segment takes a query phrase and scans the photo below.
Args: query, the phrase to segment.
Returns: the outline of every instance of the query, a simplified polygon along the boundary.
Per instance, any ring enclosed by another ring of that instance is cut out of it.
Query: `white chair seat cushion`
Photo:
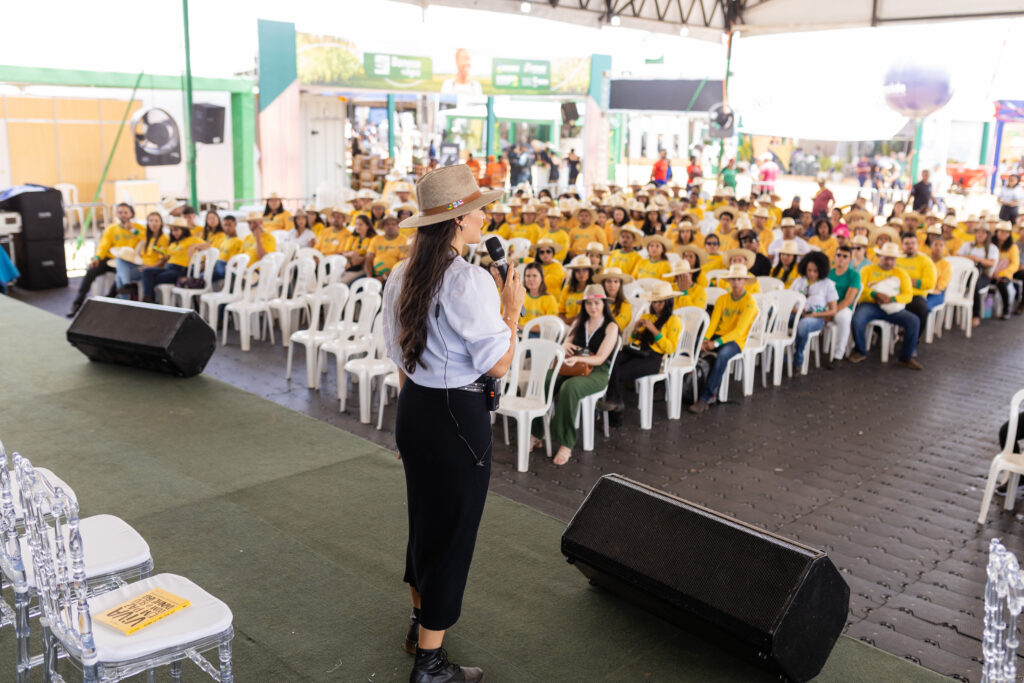
[[[84,560],[87,579],[133,568],[150,560],[150,549],[144,538],[126,522],[115,516],[103,514],[80,519],[79,525],[84,551]],[[28,560],[32,557],[27,536],[22,536],[21,541],[22,557]],[[34,585],[34,563],[26,560],[25,565],[26,574],[29,585]],[[54,532],[50,529],[51,539]]]
[[[393,370],[393,363],[388,359],[357,358],[346,362],[344,366],[345,371],[356,374],[363,370],[370,376],[389,373]]]
[[[98,658],[100,662],[121,662],[146,656],[163,650],[182,646],[188,643],[214,636],[228,629],[232,624],[232,613],[228,606],[185,577],[167,573],[144,579],[119,589],[89,599],[91,615],[96,615],[157,587],[189,600],[189,606],[128,636],[94,619],[93,632]]]
[[[40,478],[44,479],[50,483],[54,489],[60,488],[72,501],[77,502],[75,494],[68,484],[55,475],[50,469],[39,467],[34,470]],[[15,489],[12,493],[14,511],[16,520],[23,520],[24,512],[20,502],[20,498]]]
[[[537,411],[543,413],[546,409],[545,402],[539,399],[517,396],[502,396],[500,402],[499,413],[504,414],[510,414],[518,412]]]

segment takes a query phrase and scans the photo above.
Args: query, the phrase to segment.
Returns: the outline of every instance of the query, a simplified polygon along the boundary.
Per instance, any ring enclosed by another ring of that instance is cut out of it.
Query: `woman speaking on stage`
[[[483,681],[483,671],[450,663],[442,646],[444,634],[458,619],[490,477],[492,433],[486,390],[489,378],[502,378],[510,367],[515,351],[518,319],[526,292],[512,267],[499,293],[491,274],[461,258],[465,246],[479,243],[485,218],[483,207],[499,198],[501,190],[480,191],[469,167],[461,164],[437,169],[424,175],[416,185],[420,213],[402,221],[400,228],[418,228],[408,259],[398,264],[386,283],[384,294],[384,333],[389,357],[399,368],[401,386],[397,409],[396,442],[404,467],[408,500],[409,530],[404,581],[410,585],[413,609],[404,648],[416,657],[410,679],[412,683]]]

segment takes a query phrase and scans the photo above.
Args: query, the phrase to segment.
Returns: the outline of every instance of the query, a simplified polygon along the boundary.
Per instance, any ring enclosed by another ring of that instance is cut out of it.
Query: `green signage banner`
[[[432,60],[427,57],[405,56],[366,52],[364,56],[364,69],[367,76],[373,78],[379,78],[397,81],[419,81],[432,78]]]
[[[494,58],[492,62],[492,84],[497,89],[520,90],[549,90],[551,86],[551,69],[550,62],[545,60],[531,60]]]

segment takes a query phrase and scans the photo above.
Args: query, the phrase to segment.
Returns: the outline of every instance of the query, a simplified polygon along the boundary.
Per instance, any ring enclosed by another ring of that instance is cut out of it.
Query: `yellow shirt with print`
[[[546,294],[535,297],[528,294],[524,299],[523,308],[524,312],[519,319],[519,325],[521,326],[538,317],[551,315],[554,316],[558,315],[559,309],[558,302],[554,295]]]
[[[929,292],[934,289],[937,277],[937,271],[931,258],[922,253],[918,253],[912,257],[902,257],[897,259],[897,267],[905,271],[911,280],[913,296],[926,297]]]
[[[607,247],[606,237],[604,231],[598,226],[592,224],[586,228],[580,227],[573,228],[569,233],[570,251],[576,254],[585,253],[588,244],[592,242],[598,242]]]
[[[167,255],[167,247],[169,243],[169,236],[161,233],[156,239],[150,241],[148,246],[144,241],[140,242],[141,250],[142,267],[154,267],[160,264],[161,260]]]
[[[673,304],[674,309],[678,309],[688,307],[696,307],[702,309],[706,309],[707,303],[707,295],[706,288],[695,281],[688,289],[682,291],[681,295],[676,297]]]
[[[998,261],[1006,261],[1008,265],[1002,270],[996,274],[996,278],[1008,278],[1012,279],[1014,275],[1020,268],[1020,255],[1018,246],[1012,243],[1007,250],[1001,250],[999,253]]]
[[[910,302],[913,296],[913,286],[907,272],[901,268],[895,267],[888,271],[884,271],[876,263],[866,266],[860,270],[860,275],[863,285],[860,302],[874,303],[875,301],[873,285],[892,277],[897,277],[901,283],[900,291],[894,298],[895,302],[906,304]]]
[[[390,240],[384,235],[378,235],[371,240],[368,251],[374,253],[373,274],[378,277],[389,274],[393,268],[403,257],[400,247],[404,246],[408,241],[400,234]]]
[[[377,235],[367,236],[365,237],[353,234],[349,234],[349,238],[344,246],[343,251],[354,251],[364,256],[369,250],[370,241]]]
[[[758,314],[757,306],[751,294],[747,292],[739,299],[735,299],[730,291],[718,298],[713,310],[705,338],[711,340],[718,338],[722,345],[733,342],[743,349],[750,330]]]
[[[343,252],[351,237],[351,233],[346,229],[335,230],[330,228],[323,231],[315,243],[315,247],[319,252],[325,256],[339,254]]]
[[[819,249],[828,256],[830,262],[834,260],[836,251],[838,248],[838,241],[834,236],[830,236],[827,240],[823,240],[815,234],[808,240],[808,244]]]
[[[198,238],[190,235],[180,240],[168,244],[167,249],[168,263],[183,267],[188,267],[191,256],[189,253],[189,247],[204,243]]]
[[[219,260],[227,262],[232,257],[243,252],[242,238],[237,235],[233,237],[227,237],[219,247]]]
[[[292,215],[288,210],[283,210],[282,212],[272,216],[268,215],[264,217],[263,227],[265,231],[278,230],[290,230],[293,226],[292,219]]]
[[[541,233],[541,228],[535,223],[527,223],[529,224],[520,223],[510,229],[508,239],[527,239],[532,244],[536,243]]]
[[[655,336],[655,341],[649,346],[653,351],[662,355],[668,355],[674,353],[677,347],[682,327],[681,322],[678,317],[671,315],[660,329],[659,334]],[[651,313],[645,313],[639,317],[632,333],[631,343],[639,343],[642,333],[649,330],[642,324],[645,320],[655,323],[658,317]]]
[[[666,259],[662,259],[658,261],[654,262],[648,259],[642,259],[637,262],[632,274],[635,279],[648,278],[661,279],[664,274],[668,273],[671,269],[671,263]]]
[[[612,309],[614,319],[620,330],[625,330],[632,320],[633,311],[629,301],[624,300],[621,304],[617,313]]]
[[[556,293],[561,291],[563,286],[563,282],[566,276],[566,272],[562,264],[556,261],[546,264],[540,264],[544,274],[543,277],[545,283],[546,291],[550,293]]]
[[[242,251],[249,256],[249,265],[255,264],[260,258],[257,251],[255,236],[251,233],[242,240]],[[276,251],[276,241],[275,237],[267,232],[263,232],[262,236],[260,241],[266,253],[271,253]]]
[[[554,256],[557,261],[564,261],[567,255],[569,244],[569,234],[563,229],[559,228],[554,231],[549,230],[540,236],[541,239],[550,239],[555,242],[556,246]]]
[[[127,246],[135,248],[137,244],[145,238],[146,231],[145,227],[137,223],[131,222],[127,228],[118,223],[107,227],[101,235],[96,252],[96,258],[103,260],[111,258],[110,249]]]
[[[559,313],[564,316],[567,320],[571,320],[579,314],[583,294],[583,290],[575,292],[570,291],[567,284],[561,291],[559,302]]]
[[[488,223],[487,228],[481,232],[485,238],[490,235],[497,235],[505,239],[509,239],[510,231],[510,226],[507,221],[503,221],[499,226],[492,228],[490,223]]]
[[[635,250],[627,251],[619,249],[611,252],[605,267],[608,268],[618,268],[625,274],[632,274],[637,265],[642,259],[641,254]]]
[[[945,256],[954,256],[958,255],[960,249],[964,242],[963,240],[955,236],[945,241]]]

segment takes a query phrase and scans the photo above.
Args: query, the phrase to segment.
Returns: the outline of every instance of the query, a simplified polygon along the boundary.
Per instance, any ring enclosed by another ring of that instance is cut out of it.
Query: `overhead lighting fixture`
[[[620,26],[621,22],[621,18],[617,15],[613,15],[610,20],[611,25],[616,27]]]
[[[686,26],[682,26],[679,31],[680,38],[681,37],[686,37],[688,34],[688,29]]]
[[[525,1],[521,3],[520,8],[521,12],[526,14],[530,13],[532,7],[531,2]]]

